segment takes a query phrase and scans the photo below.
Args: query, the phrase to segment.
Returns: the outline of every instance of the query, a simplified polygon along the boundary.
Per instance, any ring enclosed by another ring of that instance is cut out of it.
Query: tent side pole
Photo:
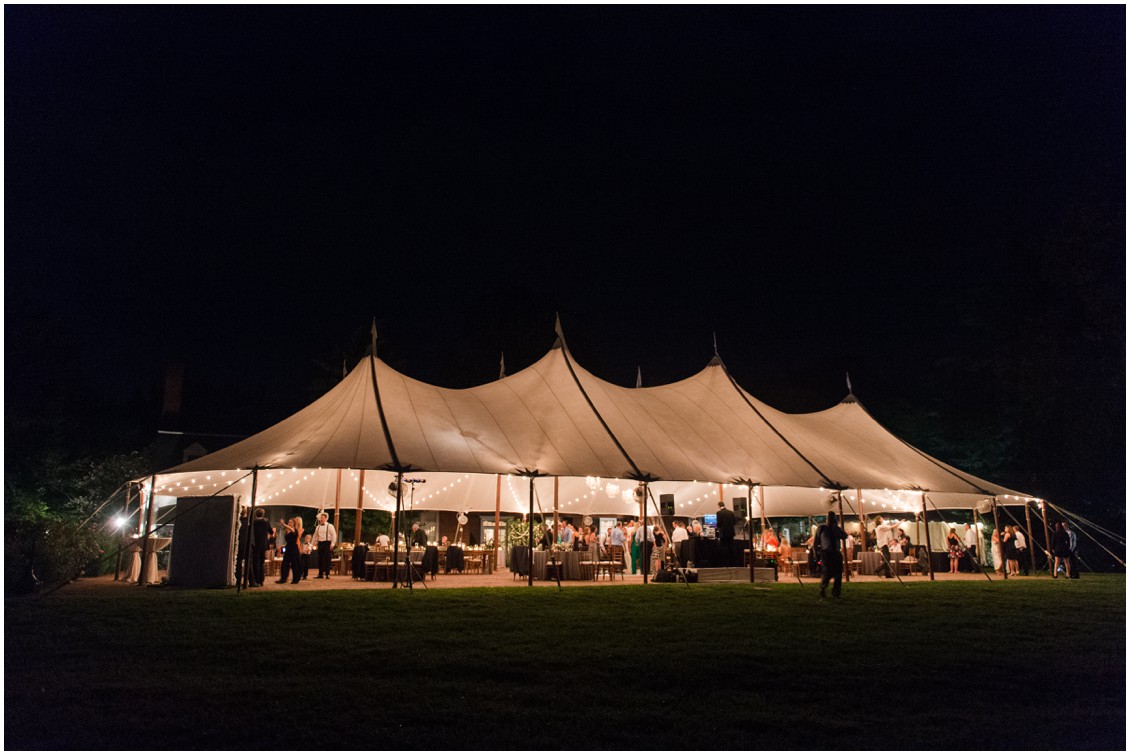
[[[252,472],[251,498],[247,524],[247,543],[244,547],[243,569],[241,573],[237,575],[237,595],[239,595],[244,581],[250,583],[252,546],[253,532],[253,525],[256,506],[257,478],[258,467],[253,467]],[[237,548],[240,546],[237,539]]]
[[[758,497],[762,530],[764,531],[767,525],[767,518],[765,508],[765,493],[763,485],[759,484],[758,487]],[[751,506],[752,504],[752,498],[751,500]]]
[[[934,582],[935,578],[932,556],[932,551],[928,518],[926,495],[925,490],[922,493],[922,518],[925,525],[927,553],[927,558],[930,580]]]
[[[556,535],[557,524],[559,520],[559,478],[554,476],[554,497],[553,501],[554,509],[554,523],[552,531],[555,539]]]
[[[1032,533],[1032,529],[1029,502],[1025,499],[1024,505],[1028,538],[1032,541],[1029,545],[1028,549],[1029,551],[1031,571],[1033,576],[1037,576],[1035,561],[1035,541]]]
[[[115,527],[119,547],[114,579],[115,582],[119,581],[123,556],[120,527]],[[126,482],[126,496],[125,505],[123,511],[123,517],[127,516],[129,508],[131,484]]]
[[[363,506],[363,497],[365,477],[365,471],[363,468],[360,472],[356,509],[356,517],[354,539],[355,548],[361,541],[362,516]]]
[[[974,524],[974,528],[977,540],[977,552],[974,561],[974,567],[983,571],[983,551],[981,537],[981,529],[980,525],[979,514],[976,508],[973,509]]]
[[[391,589],[396,589],[399,585],[398,575],[399,565],[398,561],[401,523],[402,491],[402,484],[403,472],[398,470],[396,474],[396,498],[395,515],[393,533],[393,549],[392,570],[391,579],[392,585]],[[375,578],[376,566],[374,563],[374,576]],[[411,580],[411,575],[407,575]]]
[[[641,570],[643,583],[645,586],[648,582],[648,571],[650,564],[643,561],[646,561],[644,553],[646,548],[646,503],[647,487],[645,483],[643,494],[640,503],[640,509],[641,513],[639,526],[637,530],[641,538],[638,551],[639,555],[638,559],[638,563],[642,564]],[[632,533],[634,538],[636,533]],[[721,490],[721,484],[718,489]]]
[[[994,523],[994,533],[998,538],[998,546],[1001,554],[1002,566],[1004,566],[1002,573],[1005,581],[1007,581],[1008,575],[1007,563],[1005,560],[1004,546],[1000,534],[999,522],[997,510],[997,500],[995,496],[992,497],[992,507]]]
[[[529,499],[528,532],[529,563],[528,572],[528,586],[533,587],[533,563],[534,541],[533,530],[534,522],[533,518],[534,510],[534,498],[535,494],[534,483],[535,478],[531,476],[529,479]]]
[[[494,530],[495,561],[496,569],[501,563],[501,548],[502,546],[500,534],[500,511],[501,489],[501,475],[496,473],[496,492],[495,507]]]
[[[342,471],[340,467],[337,471],[335,491],[334,522],[334,529],[337,534],[337,537],[340,538],[340,498]]]
[[[141,567],[138,577],[137,585],[142,586],[147,585],[147,572],[146,568],[149,549],[149,536],[153,517],[156,486],[155,482],[156,478],[154,474],[150,479],[149,493],[146,499],[146,506],[142,512],[145,516],[139,516],[142,537],[141,558]]]
[[[843,556],[842,573],[845,582],[850,582],[850,558],[847,549],[847,543],[846,539],[841,542],[841,548]],[[846,522],[843,510],[843,490],[837,491],[839,517],[839,521],[841,528],[845,528]]]
[[[748,503],[747,518],[748,525],[747,528],[750,539],[749,559],[750,579],[751,584],[755,582],[755,554],[753,532],[752,521],[753,485],[747,485],[747,499]],[[762,506],[762,528],[764,532],[764,511]]]
[[[1051,551],[1050,530],[1046,514],[1046,502],[1040,501],[1041,510],[1040,515],[1043,522],[1045,534],[1045,556],[1047,561],[1049,572],[1054,576],[1055,572],[1055,568],[1053,559],[1051,555]]]
[[[857,512],[860,523],[861,533],[861,551],[867,550],[868,546],[868,536],[866,524],[864,519],[863,506],[863,502],[861,489],[856,488],[858,512]]]

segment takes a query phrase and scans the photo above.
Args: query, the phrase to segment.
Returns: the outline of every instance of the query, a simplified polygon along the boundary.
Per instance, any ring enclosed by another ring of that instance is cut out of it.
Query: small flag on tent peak
[[[712,332],[713,343],[713,347],[715,356],[718,356],[718,348],[717,341],[716,332]]]
[[[849,373],[845,372],[845,375],[848,391],[850,395],[853,392]]]
[[[641,370],[639,366],[637,366],[637,370],[636,383],[635,388],[642,388],[642,374]]]
[[[562,330],[561,322],[559,313],[555,313],[555,324],[554,329],[556,334],[563,339],[564,338]]]
[[[372,320],[371,329],[371,345],[372,355],[375,356],[376,352],[377,330],[374,317]]]
[[[500,352],[500,366],[499,379],[502,379],[506,377],[504,356],[504,352]]]
[[[345,357],[343,355],[342,368],[342,379],[345,379],[347,375],[347,362]]]

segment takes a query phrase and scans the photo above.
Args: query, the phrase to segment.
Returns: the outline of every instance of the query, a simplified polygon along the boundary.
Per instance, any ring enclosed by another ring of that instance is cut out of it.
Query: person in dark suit
[[[733,558],[736,518],[734,513],[726,508],[724,502],[719,501],[717,516],[717,530],[725,565],[733,566]]]
[[[272,529],[266,517],[264,509],[260,508],[255,510],[255,515],[251,527],[251,546],[252,552],[251,563],[250,586],[263,586],[264,580],[264,563],[269,547],[269,541],[272,535]]]
[[[413,523],[412,528],[411,542],[412,546],[427,547],[427,537],[425,532],[420,527],[418,523]]]
[[[829,581],[833,582],[832,594],[833,598],[839,598],[841,593],[841,585],[843,569],[843,562],[840,542],[847,539],[847,534],[838,524],[838,520],[835,512],[829,512],[826,523],[819,526],[814,537],[814,546],[823,565],[823,574],[820,587],[820,598],[824,599],[827,586]]]

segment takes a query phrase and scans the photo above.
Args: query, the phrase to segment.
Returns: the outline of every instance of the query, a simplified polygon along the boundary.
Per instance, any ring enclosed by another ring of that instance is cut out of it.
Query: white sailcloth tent
[[[668,385],[628,389],[602,380],[577,365],[560,334],[556,344],[541,360],[513,375],[469,389],[446,389],[402,375],[374,356],[365,357],[329,392],[299,412],[241,442],[140,481],[161,497],[205,496],[222,491],[250,504],[250,470],[257,469],[256,504],[392,510],[396,501],[386,493],[397,468],[428,480],[413,490],[411,505],[426,510],[526,512],[529,506],[529,486],[522,474],[559,478],[536,480],[538,508],[564,514],[639,515],[639,505],[630,495],[638,479],[649,479],[653,495],[673,494],[677,515],[696,516],[716,511],[718,501],[738,496],[752,498],[752,516],[810,516],[827,512],[831,490],[842,490],[847,514],[922,510],[924,494],[937,509],[973,509],[993,497],[1030,497],[959,471],[909,445],[880,426],[852,396],[825,411],[793,415],[770,408],[737,385],[717,356],[698,374]]]

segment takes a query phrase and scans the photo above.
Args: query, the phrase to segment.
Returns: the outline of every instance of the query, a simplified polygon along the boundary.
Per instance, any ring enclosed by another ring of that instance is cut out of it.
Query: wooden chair
[[[591,579],[596,580],[601,566],[600,546],[596,545],[588,548],[585,552],[586,557],[579,562],[584,576]]]
[[[607,573],[611,581],[614,577],[618,570],[622,575],[624,570],[623,566],[623,550],[622,546],[607,546],[603,551],[598,560],[595,567],[596,572],[593,579],[598,578],[601,573]]]

